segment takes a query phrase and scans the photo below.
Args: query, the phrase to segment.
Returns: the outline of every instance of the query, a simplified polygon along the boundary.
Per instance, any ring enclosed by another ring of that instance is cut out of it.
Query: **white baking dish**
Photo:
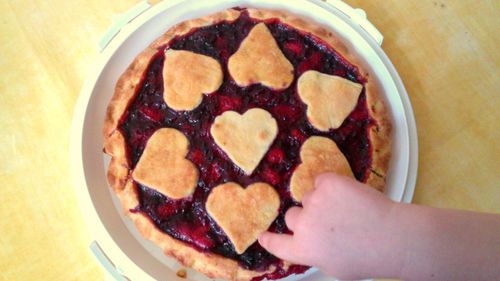
[[[362,11],[356,11],[342,2],[335,0],[325,1],[313,0],[280,1],[258,0],[238,1],[234,0],[190,1],[163,1],[151,7],[145,2],[141,3],[129,13],[119,19],[118,24],[113,27],[101,43],[101,47],[105,47],[94,70],[89,76],[83,87],[75,109],[71,138],[71,155],[72,173],[81,209],[92,235],[91,249],[110,274],[117,280],[177,280],[176,271],[180,267],[174,260],[164,256],[160,249],[140,236],[132,222],[123,216],[118,200],[107,185],[105,174],[108,160],[102,153],[103,142],[101,133],[106,106],[111,97],[118,77],[139,52],[174,24],[187,19],[194,18],[235,6],[262,7],[287,10],[313,19],[336,30],[338,34],[353,45],[358,53],[367,61],[380,80],[381,84],[385,91],[394,126],[392,157],[388,177],[387,196],[397,201],[410,202],[413,194],[417,171],[417,140],[415,122],[407,94],[397,73],[390,61],[380,47],[383,37],[365,18]],[[298,280],[316,281],[332,280],[313,269],[304,275],[289,277],[285,280]],[[188,271],[188,280],[210,280],[195,271]],[[108,42],[120,30],[118,35]]]

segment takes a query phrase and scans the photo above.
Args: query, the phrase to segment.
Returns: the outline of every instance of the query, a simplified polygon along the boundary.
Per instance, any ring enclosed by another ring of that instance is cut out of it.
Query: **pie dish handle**
[[[317,2],[322,2],[327,4],[340,11],[349,18],[356,24],[360,26],[379,46],[381,46],[384,38],[380,31],[367,19],[367,14],[363,9],[357,8],[352,7],[340,0],[326,0]]]
[[[109,274],[114,280],[119,281],[130,281],[130,279],[124,276],[120,271],[111,261],[104,252],[97,242],[98,241],[93,241],[89,246],[89,247],[96,259],[101,265]]]
[[[138,3],[124,13],[117,16],[113,18],[113,22],[112,24],[101,38],[98,43],[98,48],[101,53],[111,41],[120,31],[126,24],[130,22],[151,7],[150,1],[143,0]]]

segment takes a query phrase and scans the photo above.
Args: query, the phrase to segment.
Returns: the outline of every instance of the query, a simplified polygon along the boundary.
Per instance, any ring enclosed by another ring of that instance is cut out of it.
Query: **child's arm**
[[[341,279],[390,278],[400,278],[406,280],[500,280],[500,215],[441,209],[392,202],[380,193],[349,178],[328,174],[324,174],[316,179],[316,189],[303,197],[303,208],[295,207],[288,211],[285,218],[287,225],[294,232],[293,236],[266,232],[260,236],[259,241],[263,247],[280,258],[296,263],[314,266],[327,273]]]

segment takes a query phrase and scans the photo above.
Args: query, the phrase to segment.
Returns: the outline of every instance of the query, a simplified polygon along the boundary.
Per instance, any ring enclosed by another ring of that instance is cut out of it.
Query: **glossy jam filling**
[[[123,119],[120,128],[127,141],[130,160],[133,168],[139,159],[150,136],[159,128],[168,127],[177,129],[184,133],[191,143],[188,157],[201,172],[194,195],[181,200],[172,200],[150,188],[138,184],[140,204],[135,211],[145,213],[163,231],[201,251],[209,251],[237,261],[242,267],[258,271],[267,269],[271,265],[277,266],[277,271],[264,277],[274,279],[305,271],[308,267],[294,266],[287,270],[281,269],[282,262],[255,243],[239,256],[225,234],[208,215],[204,205],[210,190],[220,184],[230,181],[246,186],[254,182],[267,182],[276,188],[281,198],[280,214],[269,229],[275,232],[284,233],[289,232],[284,221],[284,214],[289,207],[296,205],[290,197],[288,185],[294,169],[300,162],[299,152],[302,144],[309,136],[324,136],[334,140],[349,162],[356,178],[362,181],[366,179],[371,163],[371,153],[368,131],[373,122],[368,113],[364,89],[355,108],[339,129],[321,133],[310,125],[306,117],[306,107],[299,98],[296,89],[297,78],[305,71],[313,69],[324,73],[337,75],[362,84],[365,79],[359,75],[356,67],[352,66],[318,38],[300,32],[276,20],[265,21],[282,51],[295,68],[295,79],[290,87],[282,91],[275,91],[259,84],[242,88],[236,85],[227,71],[227,62],[251,29],[258,21],[250,18],[244,10],[241,17],[232,23],[224,22],[214,25],[196,29],[185,35],[173,39],[168,45],[161,48],[151,62],[144,76],[143,83]],[[253,107],[264,108],[278,121],[279,133],[269,150],[251,176],[246,176],[216,145],[210,135],[210,127],[215,117],[228,110],[233,110],[242,113]],[[164,59],[164,48],[187,50],[210,56],[220,61],[224,72],[224,82],[216,93],[204,96],[202,104],[192,111],[177,112],[167,106],[163,99],[163,86],[162,67]]]

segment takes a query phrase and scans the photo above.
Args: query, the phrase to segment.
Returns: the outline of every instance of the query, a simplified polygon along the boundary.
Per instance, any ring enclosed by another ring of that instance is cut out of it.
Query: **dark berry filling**
[[[227,62],[251,29],[258,21],[253,19],[243,10],[242,15],[238,20],[196,29],[185,35],[174,38],[168,45],[161,48],[151,62],[143,78],[143,84],[122,120],[120,128],[127,141],[131,166],[135,166],[141,155],[148,139],[158,128],[168,127],[179,129],[189,139],[191,148],[187,157],[196,165],[200,172],[197,188],[191,197],[180,200],[172,200],[150,188],[138,184],[140,203],[136,210],[148,215],[161,230],[201,251],[209,251],[236,260],[245,268],[259,271],[267,269],[271,265],[276,265],[278,269],[273,273],[265,276],[270,280],[305,271],[307,267],[293,266],[286,270],[281,267],[282,262],[255,243],[241,255],[237,254],[228,238],[207,213],[204,206],[210,190],[217,185],[230,181],[237,182],[243,187],[255,182],[267,182],[275,187],[281,198],[280,214],[269,230],[280,233],[289,233],[284,221],[284,214],[289,207],[296,205],[291,198],[288,189],[289,180],[295,167],[300,163],[300,147],[307,138],[314,135],[327,137],[335,141],[348,160],[357,179],[362,181],[366,179],[371,163],[371,152],[368,131],[373,122],[368,113],[364,89],[355,108],[339,129],[322,132],[315,129],[307,122],[306,107],[301,101],[296,91],[296,80],[305,71],[313,69],[325,73],[338,75],[358,83],[365,83],[356,67],[350,64],[326,44],[314,36],[300,32],[276,20],[267,20],[266,24],[285,55],[295,67],[295,79],[290,87],[282,91],[275,91],[259,84],[242,88],[236,85],[227,71]],[[268,152],[251,176],[246,176],[216,145],[210,135],[210,127],[215,117],[228,110],[233,110],[242,113],[253,107],[264,108],[278,121],[279,133]],[[213,57],[221,63],[224,73],[224,82],[216,93],[204,96],[201,105],[191,111],[177,112],[167,106],[163,99],[163,85],[162,68],[165,48],[187,50]]]

